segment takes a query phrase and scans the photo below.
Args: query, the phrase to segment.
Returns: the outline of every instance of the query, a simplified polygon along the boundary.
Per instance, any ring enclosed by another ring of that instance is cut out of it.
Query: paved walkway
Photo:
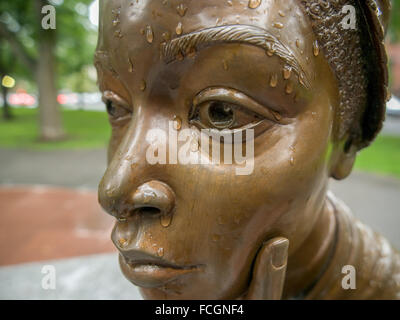
[[[66,187],[96,189],[106,167],[106,151],[104,150],[51,151],[40,151],[0,149],[0,184],[23,184],[32,185],[37,184],[63,186]]]
[[[386,118],[382,132],[383,133],[387,135],[400,136],[400,117],[396,117],[388,116]]]
[[[110,236],[114,221],[112,217],[104,213],[97,201],[97,194],[93,191],[77,191],[70,189],[39,187],[16,187],[10,188],[0,187],[0,266],[36,261],[49,260],[108,252],[117,252],[110,240]]]
[[[25,187],[0,187],[0,299],[140,299],[138,289],[127,281],[120,272],[116,250],[110,239],[111,230],[113,226],[114,219],[104,213],[97,203],[97,196],[95,191],[79,191],[57,187],[34,186],[29,188]],[[46,269],[49,265],[55,270],[55,290],[45,290],[41,285],[46,276]]]
[[[76,299],[80,300],[85,299],[97,300],[102,299],[115,299],[134,300],[141,299],[138,289],[126,280],[119,269],[117,255],[114,253],[89,256],[63,260],[45,261],[5,267],[0,268],[0,299],[61,299],[63,300]],[[42,282],[46,274],[42,272],[42,268],[49,265],[54,266],[55,274],[56,286],[54,290],[45,290],[42,286]]]

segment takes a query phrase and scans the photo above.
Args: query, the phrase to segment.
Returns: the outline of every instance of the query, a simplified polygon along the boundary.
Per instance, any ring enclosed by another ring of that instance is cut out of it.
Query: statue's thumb
[[[281,300],[286,272],[288,254],[289,240],[283,237],[276,237],[264,243],[257,255],[253,269],[251,282],[247,293],[244,299],[251,300]]]

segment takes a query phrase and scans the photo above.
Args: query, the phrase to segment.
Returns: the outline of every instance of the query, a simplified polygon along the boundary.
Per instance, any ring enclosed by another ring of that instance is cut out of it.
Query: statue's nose
[[[138,214],[143,216],[164,215],[170,215],[175,205],[175,195],[171,188],[166,184],[157,180],[152,180],[141,185],[135,190],[132,193],[123,195],[118,192],[102,192],[99,200],[103,208],[110,214],[119,219],[125,219],[134,214]]]
[[[164,215],[170,214],[175,204],[175,196],[171,188],[166,184],[157,180],[153,180],[143,184],[137,188],[137,189],[134,193],[132,198],[134,206],[134,209],[139,209],[142,214],[160,213]]]

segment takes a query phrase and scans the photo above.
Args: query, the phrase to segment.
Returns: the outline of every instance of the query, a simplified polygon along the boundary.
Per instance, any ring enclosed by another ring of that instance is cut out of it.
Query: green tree
[[[392,10],[390,26],[389,30],[389,34],[391,42],[396,43],[396,42],[400,42],[400,1],[398,0],[392,0]]]
[[[57,103],[57,87],[65,88],[63,79],[73,76],[82,76],[82,68],[86,65],[92,65],[92,55],[95,43],[95,31],[90,28],[87,16],[87,8],[92,0],[81,0],[55,1],[51,3],[47,0],[15,0],[0,2],[0,40],[6,41],[19,64],[23,65],[24,70],[8,70],[8,72],[17,72],[18,76],[34,81],[37,85],[39,100],[39,112],[40,136],[42,140],[57,140],[64,137],[59,107]],[[41,8],[52,3],[56,9],[56,29],[42,29],[42,20],[45,16]]]
[[[7,48],[7,44],[4,40],[0,42],[0,78],[1,80],[4,76],[8,75],[10,69],[12,69],[13,61],[12,56]],[[7,98],[8,94],[8,88],[4,86],[0,85],[1,87],[1,91],[3,99],[3,119],[8,120],[12,119],[12,114],[8,104]]]

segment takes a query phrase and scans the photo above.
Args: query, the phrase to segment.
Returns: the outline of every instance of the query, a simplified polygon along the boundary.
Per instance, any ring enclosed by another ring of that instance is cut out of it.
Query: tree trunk
[[[64,138],[64,133],[62,125],[60,110],[57,101],[57,91],[55,83],[55,72],[55,58],[54,54],[55,48],[55,34],[56,30],[49,29],[45,30],[40,28],[39,33],[39,56],[36,68],[36,77],[39,94],[39,112],[40,136],[41,140],[54,141]],[[38,7],[37,10],[41,10],[41,6],[47,4],[47,1],[37,0]],[[41,26],[41,18],[37,23]],[[43,16],[38,13],[39,18]]]
[[[8,120],[12,119],[12,116],[9,105],[8,104],[7,98],[8,92],[8,88],[3,86],[0,87],[2,87],[3,105],[3,119]]]
[[[0,56],[0,69],[0,81],[5,76],[8,74],[8,68],[12,68],[13,63],[12,63],[9,55],[6,55],[4,48],[3,50],[4,41],[0,41]],[[12,119],[12,115],[9,104],[7,99],[8,93],[8,88],[4,86],[0,83],[3,100],[3,118],[4,120],[8,120]]]

